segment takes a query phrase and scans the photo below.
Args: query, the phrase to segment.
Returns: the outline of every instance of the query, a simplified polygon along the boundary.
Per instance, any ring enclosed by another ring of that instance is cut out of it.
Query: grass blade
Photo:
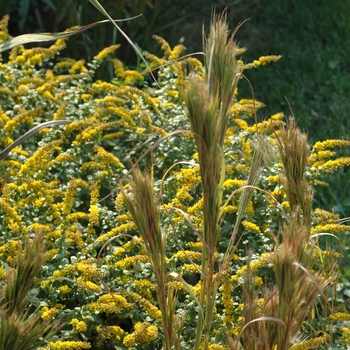
[[[71,123],[71,121],[65,120],[53,120],[55,121],[50,121],[42,123],[35,127],[30,130],[20,137],[14,142],[7,147],[1,152],[0,153],[0,160],[1,160],[7,156],[10,152],[10,151],[30,137],[34,135],[40,131],[41,129],[53,126],[67,124]]]
[[[140,51],[137,47],[127,35],[115,22],[101,4],[96,0],[89,0],[102,14],[108,18],[108,20],[112,22],[117,29],[124,37],[143,61],[148,69],[154,81],[157,85],[159,87],[160,87],[154,75],[153,74],[151,69],[149,65],[145,59],[142,55]]]

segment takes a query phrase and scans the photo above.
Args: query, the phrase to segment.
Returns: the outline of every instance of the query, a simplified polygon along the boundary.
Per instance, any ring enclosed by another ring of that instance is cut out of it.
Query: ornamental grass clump
[[[240,76],[241,71],[236,62],[236,56],[238,49],[235,43],[233,36],[229,37],[228,27],[224,16],[214,16],[210,29],[209,37],[205,41],[205,70],[206,74],[204,78],[192,74],[186,84],[184,97],[192,130],[196,143],[198,154],[203,193],[203,214],[204,224],[202,237],[203,241],[202,260],[201,265],[202,273],[200,302],[205,312],[205,320],[201,319],[201,312],[199,315],[197,328],[195,349],[198,349],[201,342],[202,333],[205,333],[205,350],[209,344],[212,319],[215,309],[216,292],[218,284],[215,268],[216,259],[215,255],[217,242],[219,235],[220,210],[223,203],[222,193],[222,187],[225,177],[225,164],[223,150],[223,146],[230,116],[229,111]]]
[[[267,286],[262,300],[258,301],[258,295],[254,290],[251,281],[254,274],[249,269],[249,264],[243,289],[245,302],[244,307],[244,313],[246,325],[242,331],[242,341],[245,349],[290,349],[299,342],[298,334],[306,318],[318,297],[324,298],[329,308],[329,312],[333,312],[327,300],[327,288],[334,282],[335,273],[333,263],[316,267],[313,257],[317,245],[315,240],[311,240],[311,228],[312,190],[305,178],[309,148],[306,135],[299,130],[292,116],[285,127],[281,129],[276,136],[279,154],[283,165],[283,169],[280,177],[283,183],[290,209],[279,233],[280,244],[275,247],[275,251],[269,256],[269,261],[273,266],[275,281],[275,285]],[[328,341],[331,337],[326,334],[320,344]]]
[[[41,233],[37,231],[31,243],[27,237],[23,241],[18,241],[17,245],[18,249],[15,266],[10,269],[7,265],[6,278],[1,284],[0,305],[0,350],[27,350],[36,348],[45,345],[54,335],[58,333],[63,326],[63,322],[59,320],[51,321],[46,321],[41,318],[40,305],[35,305],[32,300],[35,296],[35,290],[38,284],[37,279],[45,260],[45,251],[46,247]]]

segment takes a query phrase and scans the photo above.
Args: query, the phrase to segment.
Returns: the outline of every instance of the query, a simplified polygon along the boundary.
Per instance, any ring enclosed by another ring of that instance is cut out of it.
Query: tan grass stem
[[[238,82],[240,71],[236,63],[236,53],[238,48],[234,41],[233,34],[229,38],[229,33],[225,15],[213,15],[209,36],[204,38],[204,44],[206,77],[205,81],[192,73],[186,85],[184,97],[188,112],[188,116],[197,146],[203,190],[203,204],[204,221],[203,238],[204,242],[202,256],[202,287],[200,297],[200,302],[206,312],[203,320],[200,313],[198,318],[195,349],[198,349],[202,341],[202,336],[204,333],[204,348],[208,350],[211,328],[211,324],[215,310],[215,298],[218,285],[218,277],[215,268],[215,254],[219,231],[220,209],[222,205],[222,185],[225,178],[225,166],[222,149],[229,121],[229,115],[228,111],[234,97],[234,92]]]
[[[169,350],[173,349],[173,345],[176,340],[174,333],[180,331],[173,326],[177,323],[175,308],[177,297],[176,291],[167,282],[168,274],[166,264],[166,236],[162,231],[160,224],[160,217],[159,204],[155,196],[153,178],[151,172],[147,171],[142,173],[138,168],[132,168],[132,180],[130,186],[130,190],[128,194],[122,186],[125,204],[131,215],[137,227],[143,241],[144,246],[153,268],[156,279],[156,292],[160,310],[161,311],[164,331],[164,349]]]

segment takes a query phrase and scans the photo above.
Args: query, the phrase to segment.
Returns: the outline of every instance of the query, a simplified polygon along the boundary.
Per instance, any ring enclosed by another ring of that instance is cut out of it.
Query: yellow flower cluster
[[[92,226],[99,226],[99,210],[97,205],[91,205],[90,208],[89,221]]]
[[[329,148],[340,147],[346,147],[350,146],[350,140],[328,140],[324,141],[319,141],[315,143],[312,150],[318,152]]]
[[[121,340],[121,338],[125,333],[123,329],[118,326],[107,326],[103,328],[99,327],[96,328],[98,334],[97,337],[98,344],[102,345],[105,341],[109,339],[114,340]]]
[[[115,267],[120,268],[118,269],[124,270],[134,266],[139,263],[145,263],[149,262],[149,259],[147,255],[137,255],[133,256],[130,256],[118,261],[115,263]]]
[[[17,240],[12,240],[0,246],[0,257],[3,261],[4,257],[10,256],[13,257],[17,256],[19,247],[19,241]]]
[[[222,302],[224,307],[223,312],[225,316],[225,320],[224,325],[226,325],[229,329],[234,321],[234,308],[233,310],[234,302],[232,293],[233,289],[233,282],[230,277],[230,273],[225,273],[221,275],[221,283],[222,281],[221,288]]]
[[[222,345],[216,344],[209,344],[208,349],[211,350],[226,350],[227,348],[227,347]],[[200,350],[204,350],[205,349],[204,344],[205,343],[201,343],[199,347]]]
[[[63,294],[68,294],[71,290],[72,289],[68,286],[66,285],[62,285],[64,286],[59,287],[59,291]]]
[[[87,279],[95,279],[100,277],[100,272],[98,268],[96,267],[96,263],[95,259],[88,259],[90,260],[85,260],[77,262],[75,265],[76,270],[81,274],[81,276]]]
[[[323,335],[303,342],[292,346],[290,349],[291,350],[306,350],[313,349],[322,344],[325,344],[328,340],[329,342],[330,336],[327,334],[323,334]]]
[[[114,69],[114,73],[116,77],[123,79],[124,77],[124,66],[122,62],[118,59],[114,59],[116,58],[109,60],[112,62]]]
[[[130,230],[135,230],[136,228],[136,226],[134,222],[129,222],[118,226],[107,232],[107,234],[99,236],[98,241],[102,244],[109,238],[113,237],[119,234],[124,233]]]
[[[135,70],[125,70],[124,73],[124,82],[129,85],[139,84],[143,83],[144,79],[144,76]]]
[[[325,222],[336,222],[339,218],[339,214],[329,212],[325,210],[318,208],[316,208],[313,214],[315,218],[317,218],[318,221]]]
[[[246,67],[246,69],[251,67],[256,68],[262,65],[262,66],[272,62],[276,62],[283,56],[277,55],[279,56],[274,55],[271,55],[267,56],[260,56],[258,60],[254,60],[252,64],[248,64]]]
[[[87,326],[86,322],[82,321],[77,320],[79,319],[73,318],[69,324],[73,326],[75,332],[82,333],[87,331]]]
[[[149,316],[156,320],[160,320],[161,318],[161,311],[153,304],[148,300],[143,297],[139,294],[135,292],[129,291],[125,291],[124,294],[125,296],[129,297],[140,305],[140,306],[146,313]]]
[[[152,302],[154,301],[154,299],[151,293],[151,292],[155,290],[155,284],[150,281],[146,279],[135,279],[132,284],[141,295],[148,300]]]
[[[4,265],[1,265],[0,268],[0,280],[2,280],[6,279],[7,275],[7,273],[6,269]]]
[[[116,44],[105,48],[100,52],[99,53],[95,58],[100,61],[104,60],[108,55],[116,51],[120,46],[120,44]]]
[[[74,63],[69,70],[69,73],[72,74],[78,74],[83,72],[87,72],[87,69],[84,64],[85,62],[85,60],[81,59],[83,60],[79,60]]]
[[[350,314],[342,312],[340,312],[330,315],[330,319],[333,320],[346,321],[350,321]]]
[[[93,302],[89,304],[89,309],[93,311],[104,312],[107,314],[117,314],[121,313],[126,310],[133,308],[133,304],[129,303],[128,302],[124,297],[118,294],[106,294],[101,296],[100,296],[97,301],[98,302]]]
[[[24,163],[20,170],[22,174],[29,177],[35,174],[37,180],[43,178],[45,172],[43,171],[52,165],[52,155],[57,151],[61,151],[61,147],[62,141],[60,140],[55,140],[48,143],[42,147],[37,150],[32,157],[30,157],[26,163]],[[40,172],[37,171],[40,169]]]
[[[183,261],[187,260],[189,258],[194,261],[200,261],[202,256],[202,254],[201,252],[197,252],[186,250],[184,251],[179,251],[173,255],[173,258],[182,260]]]
[[[169,57],[171,53],[171,48],[168,42],[163,38],[157,35],[153,35],[152,37],[161,45],[161,49],[166,57]]]
[[[211,350],[226,350],[227,348],[227,347],[222,345],[216,344],[209,344],[208,349]]]
[[[262,254],[260,260],[257,260],[250,262],[250,271],[253,272],[262,267],[263,267],[267,266],[270,262],[270,255],[266,254]],[[241,276],[246,273],[247,269],[247,266],[245,265],[240,269],[236,271],[237,276]]]
[[[150,325],[148,322],[137,322],[134,327],[135,329],[133,333],[129,334],[124,338],[123,343],[128,348],[132,347],[136,344],[144,344],[152,341],[156,339],[158,335],[158,328],[155,326]]]
[[[238,102],[239,103],[234,103],[230,109],[229,111],[232,115],[234,119],[233,118],[234,123],[236,118],[242,118],[245,116],[249,116],[249,117],[253,116],[256,111],[260,108],[264,107],[264,104],[260,102],[251,100],[243,99]],[[240,123],[239,120],[237,125]]]
[[[329,160],[326,162],[318,166],[318,168],[320,168],[326,172],[327,173],[333,173],[339,169],[350,165],[350,157],[341,157],[333,160]]]
[[[200,249],[200,251],[203,247],[203,242],[188,242],[187,245],[188,246],[195,249]]]
[[[349,231],[349,226],[341,224],[338,224],[332,223],[330,224],[318,225],[310,230],[312,234],[321,233],[336,233],[345,231]]]
[[[235,179],[227,179],[223,184],[223,188],[226,189],[235,189],[240,188],[246,184],[247,183],[243,180]]]
[[[267,119],[260,123],[255,124],[250,127],[247,128],[247,131],[253,133],[257,132],[260,133],[267,134],[271,133],[276,130],[276,128],[280,127],[285,124],[280,120]]]
[[[91,349],[91,344],[87,342],[81,341],[59,341],[55,342],[50,342],[48,345],[48,349],[46,350],[76,350]]]
[[[69,265],[68,266],[60,270],[55,270],[53,274],[53,277],[61,277],[66,276],[70,274],[74,274],[74,273],[76,270],[75,266]]]
[[[72,245],[75,244],[79,249],[83,249],[84,247],[84,241],[82,233],[78,231],[78,230],[77,226],[71,225],[65,232],[67,241],[71,243]],[[73,213],[78,215],[71,215],[67,216],[70,218],[74,217],[75,218],[80,217],[85,218],[86,216],[86,214],[82,216],[79,215],[80,213]]]
[[[47,321],[51,320],[56,316],[58,312],[57,308],[53,308],[49,309],[50,308],[46,307],[47,306],[43,307],[41,315],[41,318]]]
[[[342,333],[342,338],[344,341],[346,345],[350,345],[350,329],[346,327],[342,327],[340,328]]]
[[[246,220],[242,221],[242,223],[243,226],[246,230],[258,233],[261,233],[259,226],[258,226],[255,224]]]
[[[96,293],[100,293],[101,292],[101,288],[96,284],[90,281],[86,280],[81,277],[78,277],[77,281],[77,285],[79,289],[84,291],[86,292],[91,291]]]
[[[10,133],[13,133],[15,129],[19,127],[20,124],[26,123],[30,124],[34,122],[34,117],[36,117],[39,115],[43,116],[43,110],[40,106],[29,111],[23,110],[19,110],[20,113],[8,121],[4,127],[4,131],[5,130]]]

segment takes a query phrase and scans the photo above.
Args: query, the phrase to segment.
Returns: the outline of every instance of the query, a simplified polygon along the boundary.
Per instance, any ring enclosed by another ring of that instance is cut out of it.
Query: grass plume
[[[46,344],[62,327],[62,322],[58,321],[48,321],[42,320],[39,310],[34,308],[31,304],[28,295],[29,291],[33,289],[36,285],[35,280],[39,275],[40,270],[44,262],[45,245],[42,234],[37,232],[31,244],[28,239],[24,239],[24,248],[19,246],[15,269],[8,269],[6,280],[1,295],[0,320],[0,350],[27,350],[37,348]]]
[[[298,334],[315,300],[320,294],[325,298],[325,292],[331,281],[329,277],[333,269],[325,269],[321,271],[311,272],[314,268],[312,256],[315,246],[315,242],[310,240],[310,231],[312,196],[312,191],[304,176],[309,150],[307,136],[298,129],[295,120],[291,117],[285,128],[281,129],[277,137],[279,154],[283,165],[283,171],[281,175],[291,211],[287,221],[282,227],[280,234],[282,241],[269,258],[274,267],[275,283],[271,286],[267,286],[263,298],[258,307],[258,295],[251,282],[255,275],[249,269],[249,262],[243,288],[245,304],[244,309],[245,320],[248,325],[242,333],[242,343],[247,350],[264,349],[272,349],[287,350],[295,344]],[[282,322],[263,321],[264,317],[277,319]],[[263,319],[258,322],[252,322],[259,318]]]
[[[204,245],[202,255],[202,285],[200,297],[200,303],[204,306],[205,314],[205,320],[199,313],[198,318],[195,349],[198,349],[202,340],[202,334],[206,335],[203,343],[206,350],[209,344],[211,324],[215,310],[215,298],[218,285],[218,280],[215,269],[215,254],[219,231],[220,209],[223,203],[222,196],[222,185],[225,178],[225,164],[223,154],[223,145],[230,116],[228,112],[234,98],[234,94],[240,75],[240,70],[237,65],[236,59],[237,47],[232,34],[230,37],[225,15],[213,15],[209,36],[204,41],[206,81],[193,74],[189,77],[184,97],[188,112],[188,116],[197,146],[203,192],[203,202],[204,224],[203,235]]]
[[[132,181],[130,185],[130,192],[123,191],[125,204],[131,215],[138,229],[143,241],[144,246],[153,268],[156,279],[156,292],[160,310],[161,311],[164,330],[164,341],[163,345],[165,350],[172,350],[174,344],[176,349],[180,346],[176,333],[178,333],[182,325],[181,321],[178,320],[175,312],[175,308],[177,300],[177,295],[176,291],[167,281],[169,278],[166,265],[166,237],[162,231],[160,224],[160,219],[159,204],[156,199],[153,187],[154,185],[152,175],[149,171],[142,172],[137,168],[132,168]]]

